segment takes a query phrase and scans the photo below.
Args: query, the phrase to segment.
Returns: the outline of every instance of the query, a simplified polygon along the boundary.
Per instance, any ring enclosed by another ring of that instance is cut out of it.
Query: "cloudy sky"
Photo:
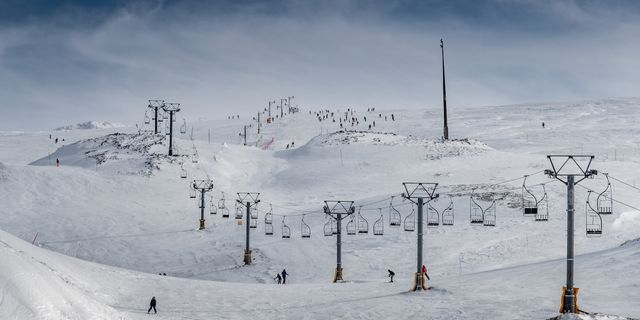
[[[454,113],[456,106],[473,106],[628,96],[640,96],[640,1],[568,1],[500,0],[452,1],[330,0],[322,1],[284,0],[158,1],[2,0],[0,7],[0,131],[45,129],[86,120],[104,120],[131,124],[142,121],[147,99],[158,99],[182,103],[185,117],[189,119],[225,117],[231,113],[247,114],[267,105],[267,101],[294,95],[298,104],[311,108],[343,106],[390,108],[425,108],[441,106],[440,38],[445,38],[448,102]]]

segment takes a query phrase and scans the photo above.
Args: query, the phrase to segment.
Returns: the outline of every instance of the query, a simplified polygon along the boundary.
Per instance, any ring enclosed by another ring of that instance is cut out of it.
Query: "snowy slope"
[[[239,307],[247,315],[266,313],[270,318],[289,317],[266,310],[293,301],[291,317],[301,317],[307,308],[332,319],[343,313],[324,311],[332,293],[338,298],[355,300],[338,308],[353,318],[373,316],[375,311],[386,318],[407,317],[413,297],[405,294],[415,262],[415,234],[388,226],[389,197],[403,192],[402,181],[439,181],[443,200],[452,195],[455,207],[455,226],[426,230],[425,257],[438,292],[433,305],[415,311],[441,312],[444,318],[502,318],[553,317],[564,273],[561,259],[565,252],[564,186],[557,181],[546,184],[550,199],[550,221],[538,224],[522,214],[518,206],[522,175],[536,173],[527,180],[534,184],[550,181],[538,172],[549,167],[544,154],[565,152],[596,153],[595,168],[634,185],[640,151],[636,144],[639,99],[609,99],[582,103],[471,108],[453,111],[450,119],[452,136],[463,140],[439,143],[441,118],[438,109],[414,110],[355,111],[358,116],[376,120],[375,130],[368,131],[364,120],[350,132],[339,132],[339,122],[321,121],[306,111],[265,125],[258,135],[254,123],[248,135],[248,147],[244,147],[238,134],[247,120],[216,120],[191,123],[186,135],[177,135],[176,147],[180,156],[176,160],[159,158],[150,174],[118,174],[140,172],[149,157],[156,159],[166,150],[166,139],[149,144],[136,134],[109,136],[110,130],[68,132],[64,148],[54,144],[45,132],[0,134],[0,160],[6,165],[4,179],[0,179],[0,228],[30,242],[38,231],[39,246],[82,259],[153,274],[164,272],[171,276],[229,282],[222,283],[164,278],[174,289],[181,280],[209,291],[222,285],[225,299],[215,293],[189,294],[179,289],[167,293],[183,306],[207,305],[206,299],[223,300],[231,317],[240,317],[237,301],[248,296],[247,287],[266,296],[256,300],[257,306]],[[343,238],[343,261],[348,282],[342,287],[327,284],[335,266],[335,238],[321,236],[325,220],[321,211],[324,199],[354,199],[371,226],[383,213],[386,233],[382,238],[370,235]],[[603,265],[576,266],[576,284],[584,289],[585,309],[639,317],[640,312],[632,307],[633,293],[616,306],[603,296],[590,297],[588,292],[601,291],[615,296],[615,286],[638,287],[637,274],[621,277],[628,263],[620,257],[618,272],[599,272]],[[577,188],[576,253],[583,254],[614,248],[623,242],[640,237],[640,213],[616,204],[613,216],[604,217],[604,236],[594,239],[584,237],[586,190]],[[233,221],[233,202],[237,191],[261,191],[259,227],[252,232],[255,265],[243,268],[244,228]],[[209,198],[206,207],[207,231],[196,231],[199,208],[188,196],[188,180],[208,177],[215,181],[214,203],[225,193],[232,216],[230,220],[208,214]],[[494,229],[469,225],[469,194],[474,191],[499,194],[497,225]],[[615,199],[637,206],[637,190],[614,182]],[[293,289],[265,286],[284,266],[292,275]],[[532,301],[514,309],[513,297],[523,289],[523,281],[534,287]],[[386,297],[389,285],[382,283],[389,267],[402,278],[396,295]],[[265,236],[262,220],[271,202],[274,212],[274,236]],[[312,239],[300,239],[302,213],[312,232]],[[582,182],[587,187],[601,190],[606,182],[602,177]],[[394,202],[405,218],[412,206],[395,196]],[[514,288],[493,288],[492,280],[509,278]],[[125,288],[115,294],[124,301],[141,290]],[[283,218],[292,231],[292,239],[280,239]],[[495,309],[475,308],[474,303],[509,305]],[[156,276],[149,276],[149,292],[158,290]],[[62,167],[56,168],[48,159],[61,157]],[[190,179],[179,179],[181,162]],[[183,317],[206,318],[207,312],[188,314]],[[195,145],[199,163],[190,162]],[[96,154],[110,159],[96,164]],[[496,185],[491,184],[516,178],[513,182]],[[282,294],[282,300],[269,301],[277,294]],[[127,311],[136,306],[115,307]],[[491,274],[485,282],[483,270]],[[189,139],[192,124],[194,142]],[[293,141],[296,147],[285,149]]]

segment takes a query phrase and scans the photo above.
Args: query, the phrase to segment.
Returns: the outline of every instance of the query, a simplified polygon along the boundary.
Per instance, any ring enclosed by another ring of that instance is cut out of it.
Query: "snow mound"
[[[75,124],[69,125],[59,127],[54,129],[55,131],[70,130],[83,130],[104,129],[108,129],[125,127],[125,125],[121,124],[104,121],[86,121]]]
[[[357,144],[387,146],[421,146],[425,148],[426,152],[426,158],[429,160],[435,160],[450,157],[456,157],[468,155],[476,155],[493,149],[487,145],[476,140],[468,139],[455,139],[445,141],[441,139],[427,139],[410,136],[404,136],[393,133],[364,131],[338,131],[330,134],[320,136],[317,142],[321,145],[328,146]]]
[[[42,255],[43,250],[30,246],[24,242],[0,230],[0,271],[0,282],[2,286],[0,290],[1,303],[0,314],[0,319],[117,319],[122,318],[114,309],[91,298],[86,295],[72,277],[54,267],[49,261],[56,257],[48,257],[46,253]]]
[[[115,133],[99,137],[82,140],[60,148],[50,155],[30,163],[30,165],[55,165],[55,159],[59,159],[61,166],[74,166],[86,168],[98,168],[120,174],[136,174],[149,175],[159,168],[159,163],[164,160],[172,163],[176,157],[166,156],[166,148],[162,145],[165,140],[165,135],[152,135],[141,133],[129,134]]]

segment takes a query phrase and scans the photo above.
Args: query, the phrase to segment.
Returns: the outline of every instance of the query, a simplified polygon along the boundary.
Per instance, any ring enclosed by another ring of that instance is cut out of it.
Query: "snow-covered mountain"
[[[121,128],[126,126],[118,123],[114,123],[106,121],[86,121],[75,124],[67,125],[55,128],[54,131],[71,130],[83,130],[100,129],[104,129]]]
[[[581,182],[576,191],[576,284],[580,289],[581,310],[640,318],[640,283],[638,242],[624,242],[640,238],[638,191],[634,186],[638,178],[640,99],[605,99],[585,102],[452,109],[449,120],[452,141],[441,141],[441,110],[354,110],[359,122],[353,126],[343,118],[346,107],[332,109],[322,120],[310,108],[263,126],[258,134],[254,124],[248,131],[246,147],[240,133],[245,120],[216,120],[190,123],[187,132],[193,131],[193,138],[178,133],[174,139],[177,157],[166,157],[168,138],[129,128],[119,130],[54,132],[66,141],[57,144],[45,133],[24,133],[0,136],[0,176],[0,230],[0,239],[4,244],[0,273],[7,308],[0,308],[1,318],[73,318],[141,319],[151,296],[158,298],[159,319],[334,318],[524,319],[556,317],[564,278],[566,186],[541,174],[549,165],[546,154],[595,153],[593,168],[609,174],[615,200],[613,214],[602,217],[602,237],[587,238],[586,188],[602,192],[608,184],[604,174]],[[454,225],[426,229],[424,253],[433,289],[424,294],[408,293],[415,267],[416,233],[389,225],[390,212],[397,208],[403,223],[416,207],[400,197],[405,181],[437,182],[440,198],[432,205],[439,210],[453,203]],[[358,217],[368,222],[368,234],[342,236],[342,253],[346,284],[330,284],[335,266],[336,237],[325,235],[324,200],[354,200]],[[250,232],[254,263],[243,267],[245,227],[234,220],[236,192],[260,192],[258,227]],[[550,220],[543,223],[522,215],[522,176],[532,191],[540,196],[546,189]],[[215,189],[205,197],[206,230],[198,231],[199,199],[190,199],[189,180],[211,178]],[[470,224],[471,196],[482,206],[496,201],[496,224],[493,228]],[[19,281],[20,270],[27,270],[56,287],[29,300],[36,282]],[[286,286],[273,285],[273,277],[285,267],[291,275]],[[264,234],[266,212],[273,213],[273,235]],[[382,221],[384,236],[372,235],[375,222]],[[397,272],[394,284],[386,283],[387,268]],[[311,238],[300,237],[305,224],[311,228]],[[223,218],[219,203],[230,210],[230,218]],[[290,228],[291,239],[282,239],[282,231]],[[48,296],[53,302],[41,308]]]

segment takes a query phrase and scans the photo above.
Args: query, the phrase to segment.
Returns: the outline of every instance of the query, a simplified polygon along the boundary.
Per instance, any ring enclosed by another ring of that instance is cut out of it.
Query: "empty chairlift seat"
[[[210,215],[214,215],[217,214],[217,210],[218,210],[217,206],[214,202],[214,200],[212,196],[210,199]]]
[[[311,230],[309,226],[304,220],[304,216],[303,214],[301,221],[301,236],[303,239],[310,238],[311,236]]]
[[[607,181],[607,185],[604,191],[598,194],[597,201],[597,212],[601,215],[608,215],[612,214],[613,210],[613,206],[612,187],[607,173],[603,173]]]
[[[411,213],[405,217],[404,222],[404,230],[408,232],[412,232],[415,231],[416,220],[415,211],[416,210],[412,209]]]
[[[384,234],[384,218],[382,214],[381,213],[379,219],[374,222],[373,229],[373,234],[377,236],[380,236]]]
[[[356,235],[357,233],[356,225],[355,216],[352,215],[349,221],[347,222],[346,227],[347,235]]]
[[[389,223],[391,227],[399,227],[401,224],[401,220],[402,220],[400,212],[394,207],[393,202],[393,198],[395,197],[391,197],[391,200],[389,206]]]
[[[600,215],[596,209],[592,206],[590,202],[590,197],[593,191],[588,191],[588,194],[586,202],[586,233],[587,237],[597,237],[601,236],[602,232],[602,219]]]
[[[357,229],[359,234],[367,234],[368,232],[368,222],[361,214],[361,208],[360,208],[357,215]]]
[[[285,239],[289,239],[290,237],[290,230],[289,226],[287,226],[285,221],[285,217],[283,217],[282,224],[282,238]]]
[[[332,236],[337,233],[337,227],[335,226],[335,222],[332,217],[328,217],[328,219],[324,226],[323,230],[325,236]]]

